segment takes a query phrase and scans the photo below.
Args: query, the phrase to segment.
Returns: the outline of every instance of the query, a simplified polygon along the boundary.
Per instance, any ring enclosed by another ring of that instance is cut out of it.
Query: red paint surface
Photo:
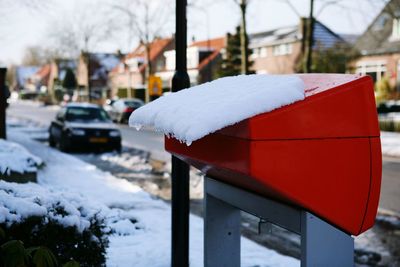
[[[310,211],[347,232],[357,235],[371,228],[375,219],[379,198],[382,167],[378,123],[373,91],[373,84],[371,78],[345,75],[300,75],[306,85],[306,99],[294,104],[248,119],[196,141],[189,147],[173,139],[166,138],[165,146],[167,150],[201,170],[207,175],[250,191],[300,207]]]

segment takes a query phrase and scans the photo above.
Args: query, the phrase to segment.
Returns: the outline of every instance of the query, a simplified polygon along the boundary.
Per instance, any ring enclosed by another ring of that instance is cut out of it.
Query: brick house
[[[91,94],[92,98],[97,99],[103,99],[112,96],[111,89],[108,85],[108,76],[111,71],[119,64],[120,60],[123,55],[116,53],[81,53],[78,61],[77,72],[76,76],[80,93],[80,100],[87,100],[88,96],[88,78],[89,76]]]
[[[260,74],[264,73],[269,74],[285,74],[297,72],[298,66],[305,53],[305,46],[306,42],[305,38],[306,34],[306,27],[307,19],[303,18],[298,25],[280,28],[264,32],[252,34],[249,35],[249,47],[252,51],[250,58],[254,62],[252,68],[255,72]],[[340,43],[346,43],[342,37],[335,33],[319,21],[315,21],[314,26],[314,49],[319,48],[330,48]]]
[[[35,87],[31,77],[41,68],[37,66],[17,66],[15,70],[15,81],[13,85],[12,86],[12,90],[21,91],[37,92],[36,91],[36,87]]]
[[[400,0],[392,0],[386,5],[356,42],[355,46],[361,54],[359,58],[353,62],[356,73],[371,75],[374,81],[379,81],[385,77],[388,78],[390,85],[397,88],[400,92]]]
[[[52,95],[56,89],[61,88],[62,81],[63,81],[65,76],[68,69],[70,69],[75,72],[76,72],[77,65],[76,60],[72,59],[55,59],[50,63],[43,65],[36,73],[31,76],[31,79],[37,89],[38,90],[42,90],[46,91]]]
[[[120,61],[112,70],[109,74],[109,86],[111,89],[111,97],[137,97],[143,99],[145,98],[145,89],[146,80],[145,82],[147,64],[146,60],[146,48],[144,44],[139,44],[135,50],[124,57]],[[174,37],[169,38],[158,38],[150,44],[150,59],[152,71],[151,75],[163,69],[164,69],[166,62],[163,53],[168,50],[174,49],[175,44]],[[131,88],[131,91],[126,89]]]
[[[190,79],[191,85],[199,84],[213,80],[217,67],[226,46],[226,38],[224,37],[218,38],[194,42],[187,47],[187,71]],[[165,68],[161,71],[156,72],[156,75],[161,77],[164,88],[170,88],[171,81],[175,71],[175,50],[165,51],[164,55],[166,60]]]

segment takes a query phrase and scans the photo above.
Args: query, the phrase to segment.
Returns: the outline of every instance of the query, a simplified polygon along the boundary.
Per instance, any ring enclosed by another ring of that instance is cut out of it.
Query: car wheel
[[[119,123],[124,124],[126,120],[125,120],[123,115],[122,114],[119,120]]]
[[[121,144],[120,144],[116,146],[115,149],[118,153],[121,153],[122,152],[122,148]]]
[[[49,137],[48,141],[49,143],[50,148],[51,147],[55,147],[56,145],[56,143],[53,136],[50,134]]]
[[[70,143],[67,136],[63,135],[60,141],[59,142],[59,149],[64,152],[68,152],[70,149]]]

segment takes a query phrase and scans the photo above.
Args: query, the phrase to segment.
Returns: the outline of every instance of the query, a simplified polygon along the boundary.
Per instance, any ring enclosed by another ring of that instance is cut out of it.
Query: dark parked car
[[[109,110],[108,111],[113,121],[123,123],[127,122],[129,119],[129,117],[134,110],[144,105],[144,103],[142,100],[134,98],[130,98],[132,99],[121,99],[117,100],[111,104],[111,109]]]
[[[71,103],[63,107],[58,112],[54,121],[52,121],[49,130],[49,142],[50,146],[55,147],[57,144],[61,151],[67,151],[72,148],[96,148],[121,150],[121,135],[120,131],[114,123],[113,123],[105,110],[97,105],[80,103]]]

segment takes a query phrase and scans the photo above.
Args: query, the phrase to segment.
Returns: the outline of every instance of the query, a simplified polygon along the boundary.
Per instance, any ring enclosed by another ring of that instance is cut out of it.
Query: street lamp
[[[172,184],[172,199],[171,203],[172,207],[171,264],[172,267],[189,267],[189,165],[172,155],[172,172],[171,176]],[[175,55],[176,59],[175,69],[175,73],[172,80],[172,92],[176,92],[182,89],[188,88],[190,85],[190,80],[187,71],[187,60],[186,56],[187,42],[187,25],[186,14],[187,0],[176,0],[176,22],[175,47],[176,51]]]

